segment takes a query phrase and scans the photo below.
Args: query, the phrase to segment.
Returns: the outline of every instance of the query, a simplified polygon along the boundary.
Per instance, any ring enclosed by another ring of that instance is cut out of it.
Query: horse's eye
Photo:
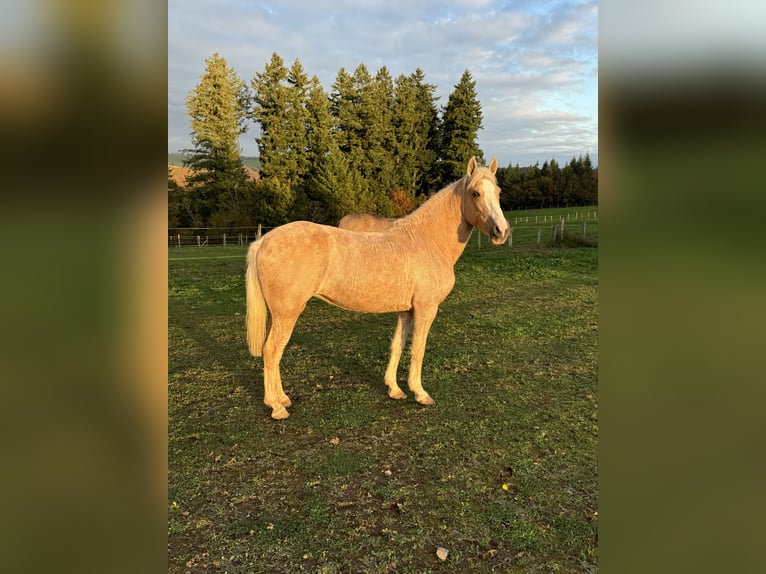
[[[480,197],[480,192],[476,191],[473,192],[473,197],[476,198]]]

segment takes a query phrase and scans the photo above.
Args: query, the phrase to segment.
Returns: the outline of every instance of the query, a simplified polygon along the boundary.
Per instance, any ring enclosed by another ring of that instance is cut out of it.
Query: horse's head
[[[469,224],[476,227],[489,236],[493,244],[500,245],[506,241],[510,232],[509,225],[502,212],[499,200],[500,189],[497,185],[495,175],[497,168],[497,160],[494,156],[488,167],[479,167],[476,158],[472,157],[468,163],[465,187],[463,191],[462,204],[463,217]]]

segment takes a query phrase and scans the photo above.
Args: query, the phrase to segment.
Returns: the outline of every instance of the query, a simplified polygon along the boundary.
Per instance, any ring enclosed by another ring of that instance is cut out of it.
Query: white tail
[[[262,351],[266,335],[267,317],[266,303],[262,293],[256,265],[256,256],[261,244],[260,240],[251,244],[247,256],[246,289],[246,307],[247,339],[250,353],[256,357],[262,356]]]

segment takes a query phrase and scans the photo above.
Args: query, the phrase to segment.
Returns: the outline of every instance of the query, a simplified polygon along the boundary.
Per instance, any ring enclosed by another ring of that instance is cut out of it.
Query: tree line
[[[573,158],[561,168],[555,159],[544,162],[542,167],[537,164],[528,167],[510,166],[498,169],[496,177],[502,190],[500,198],[503,210],[514,210],[583,205],[598,205],[598,168],[593,166],[588,152],[584,157]]]
[[[185,166],[192,170],[183,188],[168,175],[169,227],[249,227],[260,223],[273,227],[299,218],[335,225],[342,216],[352,212],[367,212],[390,217],[405,215],[434,192],[463,176],[467,161],[472,155],[484,164],[483,153],[477,143],[477,131],[482,128],[482,112],[471,74],[467,69],[442,108],[436,108],[435,85],[426,82],[422,69],[393,79],[385,65],[373,75],[362,62],[352,73],[341,67],[328,94],[314,75],[310,79],[297,58],[289,68],[277,53],[247,84],[217,53],[208,58],[199,83],[187,96],[186,107],[190,118],[192,149],[186,150]],[[540,167],[509,166],[497,171],[505,209],[596,202],[597,174],[587,155],[560,168],[554,159]],[[238,138],[248,130],[248,119],[258,126],[257,142],[261,167],[259,179],[250,178],[242,162]]]

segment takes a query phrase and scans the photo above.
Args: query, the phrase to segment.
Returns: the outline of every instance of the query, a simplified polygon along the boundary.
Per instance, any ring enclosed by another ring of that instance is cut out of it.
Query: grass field
[[[244,247],[193,247],[169,250],[169,412],[168,545],[170,573],[229,572],[597,572],[598,519],[597,484],[597,248],[541,249],[484,248],[467,250],[456,266],[456,287],[441,307],[429,336],[422,382],[437,403],[429,407],[387,398],[383,378],[396,315],[358,315],[312,299],[300,319],[282,362],[283,383],[294,404],[286,421],[273,421],[263,403],[262,363],[248,354],[245,341]],[[408,355],[404,353],[399,378],[405,392]],[[446,561],[436,557],[437,547],[448,549]]]

